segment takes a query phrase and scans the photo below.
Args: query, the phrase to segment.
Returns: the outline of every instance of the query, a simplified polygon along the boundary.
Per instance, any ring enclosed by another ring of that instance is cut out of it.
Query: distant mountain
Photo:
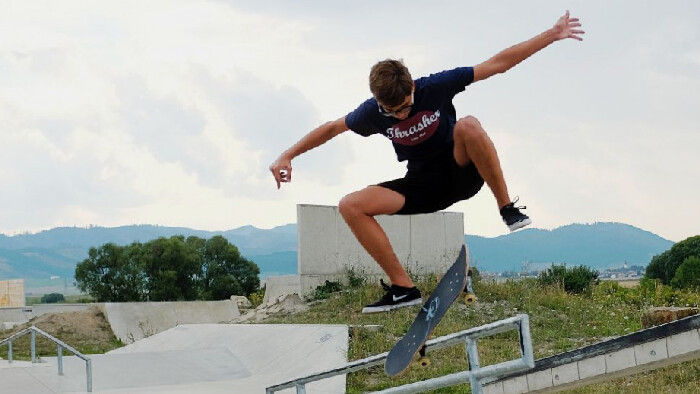
[[[109,242],[125,245],[135,242],[146,242],[159,237],[169,237],[174,235],[195,236],[207,239],[220,234],[238,247],[242,255],[258,264],[261,270],[261,280],[271,275],[297,274],[297,224],[290,224],[269,229],[260,229],[249,225],[231,230],[214,232],[177,227],[167,227],[148,225],[123,226],[114,228],[94,227],[86,228],[66,227],[53,229],[34,234],[26,234],[11,236],[0,235],[0,280],[9,278],[44,279],[52,277],[71,278],[74,272],[76,264],[86,258],[89,247],[98,247]],[[619,223],[596,223],[592,224],[574,224],[551,230],[527,229],[503,236],[488,238],[472,235],[465,235],[465,240],[470,250],[472,261],[480,270],[493,272],[519,271],[526,266],[531,269],[543,268],[553,263],[565,263],[569,265],[586,265],[596,269],[622,266],[626,262],[630,265],[646,266],[652,257],[669,249],[674,243],[642,229]]]
[[[52,276],[72,277],[77,264],[86,258],[89,247],[98,247],[109,242],[121,245],[126,245],[136,242],[146,242],[161,237],[170,237],[175,235],[194,236],[205,238],[221,235],[237,246],[243,256],[258,263],[263,278],[272,274],[296,273],[297,227],[295,223],[268,229],[260,229],[252,226],[248,226],[226,231],[207,231],[176,227],[166,227],[150,225],[136,225],[111,228],[97,227],[84,228],[72,227],[55,228],[34,234],[24,234],[13,236],[0,235],[0,280],[12,278],[48,278]],[[291,254],[278,253],[291,251]],[[294,262],[289,261],[292,254]]]
[[[548,267],[552,264],[585,265],[595,269],[618,268],[624,264],[646,266],[652,257],[669,249],[674,243],[650,232],[623,223],[596,223],[592,224],[572,224],[552,230],[526,229],[510,234],[493,238],[488,238],[472,235],[466,235],[465,240],[469,248],[473,263],[482,270],[495,272],[512,271],[520,271],[527,266],[532,270]]]
[[[161,237],[170,237],[175,235],[196,236],[203,238],[210,238],[216,235],[221,235],[237,246],[243,255],[254,254],[267,254],[282,251],[297,250],[297,224],[289,224],[266,230],[250,226],[246,226],[231,230],[223,231],[207,231],[178,227],[168,227],[149,225],[135,225],[110,228],[98,227],[83,228],[73,227],[60,227],[34,234],[25,234],[13,236],[0,235],[0,249],[6,249],[15,250],[29,248],[52,249],[76,248],[87,249],[110,242],[120,245],[126,245],[135,242],[145,242]]]

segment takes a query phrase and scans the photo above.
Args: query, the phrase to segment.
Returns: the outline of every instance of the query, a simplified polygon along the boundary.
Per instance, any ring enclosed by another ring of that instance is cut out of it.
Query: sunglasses
[[[378,103],[378,109],[381,114],[388,117],[397,117],[397,115],[400,115],[404,113],[412,108],[414,104],[414,94],[415,93],[411,92],[411,97],[410,104],[407,104],[395,110],[390,112],[386,110],[380,105]]]

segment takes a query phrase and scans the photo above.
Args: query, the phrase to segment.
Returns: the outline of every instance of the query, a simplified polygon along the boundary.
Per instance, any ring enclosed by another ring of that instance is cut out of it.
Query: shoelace
[[[380,283],[382,287],[386,292],[390,291],[391,287],[384,282],[383,279],[380,279]]]
[[[508,208],[521,209],[527,209],[527,207],[526,206],[522,206],[516,207],[515,204],[516,203],[519,201],[519,196],[516,196],[514,200],[510,203],[505,206],[504,208]]]

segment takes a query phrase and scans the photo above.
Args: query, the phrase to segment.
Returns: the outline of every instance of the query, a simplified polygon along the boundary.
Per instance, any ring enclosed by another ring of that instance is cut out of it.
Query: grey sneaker
[[[511,232],[515,231],[528,225],[532,223],[531,219],[526,215],[520,212],[520,209],[526,209],[526,206],[517,207],[516,208],[514,204],[518,202],[519,198],[517,196],[514,201],[508,204],[501,208],[500,213],[504,222],[509,228]]]
[[[384,296],[378,301],[372,304],[366,306],[362,309],[362,313],[372,313],[383,312],[409,306],[422,304],[422,299],[420,291],[415,287],[411,288],[407,288],[394,285],[389,286],[385,284],[383,280],[379,281],[386,292]]]

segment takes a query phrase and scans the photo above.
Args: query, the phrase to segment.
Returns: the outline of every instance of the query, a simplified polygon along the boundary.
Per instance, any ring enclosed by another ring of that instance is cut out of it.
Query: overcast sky
[[[397,162],[390,141],[378,136],[364,138],[349,132],[294,160],[294,181],[278,190],[267,168],[277,155],[317,125],[347,114],[370,95],[367,82],[370,66],[384,58],[402,58],[415,78],[445,69],[478,64],[503,49],[549,29],[567,8],[584,23],[584,42],[569,40],[555,43],[505,74],[472,85],[454,99],[459,116],[476,115],[496,144],[512,197],[518,195],[537,228],[551,229],[571,223],[622,221],[675,241],[700,233],[700,36],[700,1],[519,1],[497,2],[445,1],[177,1],[22,1],[2,1],[0,20],[0,233],[36,232],[58,226],[152,224],[220,231],[247,225],[265,228],[296,222],[296,204],[335,205],[348,192],[403,175],[406,165]],[[465,233],[495,237],[508,232],[486,187],[474,198],[448,209],[465,213]]]

